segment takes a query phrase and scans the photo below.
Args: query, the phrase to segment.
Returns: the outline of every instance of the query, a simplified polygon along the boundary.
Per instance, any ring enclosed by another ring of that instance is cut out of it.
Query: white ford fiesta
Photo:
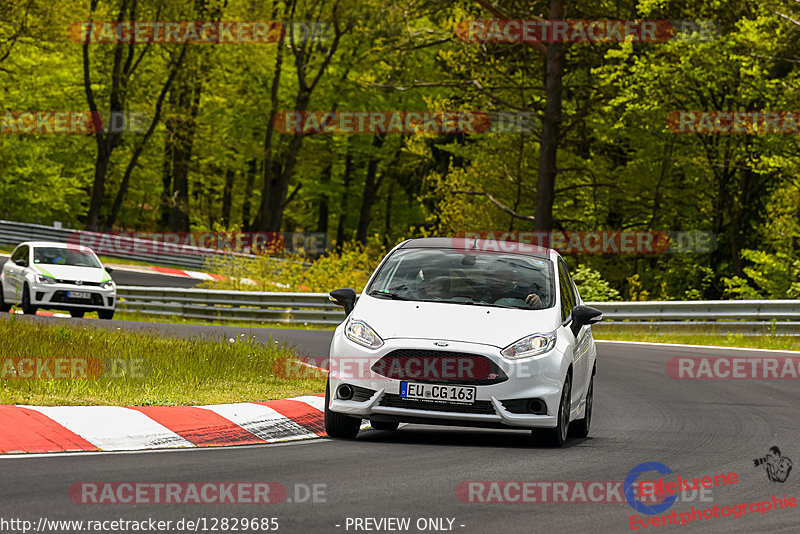
[[[110,275],[111,269],[104,266],[89,247],[61,243],[41,242],[26,242],[18,245],[0,272],[0,311],[7,312],[12,305],[21,305],[24,314],[35,314],[38,308],[65,310],[73,317],[83,317],[87,311],[97,311],[101,319],[113,319],[116,297],[116,287]]]
[[[563,260],[556,251],[527,244],[457,238],[410,239],[395,247],[380,263],[359,299],[353,289],[339,289],[330,293],[331,301],[344,307],[348,318],[336,329],[330,349],[328,385],[326,389],[325,428],[330,437],[352,439],[358,434],[362,419],[369,419],[373,429],[394,430],[402,423],[531,429],[535,440],[561,447],[569,436],[587,437],[591,421],[594,377],[596,370],[596,349],[590,325],[602,320],[602,312],[584,305]]]

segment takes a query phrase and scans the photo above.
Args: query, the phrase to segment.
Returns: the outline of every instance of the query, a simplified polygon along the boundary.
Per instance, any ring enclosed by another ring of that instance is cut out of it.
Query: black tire
[[[593,378],[592,376],[587,393],[584,417],[571,423],[569,431],[569,435],[573,437],[584,438],[588,437],[590,429],[592,413],[593,399]]]
[[[571,389],[571,379],[567,374],[562,390],[557,419],[558,423],[556,427],[551,429],[540,429],[532,431],[534,441],[539,444],[555,447],[562,447],[566,441],[568,436],[570,407]]]
[[[23,289],[22,300],[22,310],[25,315],[35,315],[38,308],[32,305],[30,295],[30,290],[26,282]]]
[[[399,426],[398,422],[371,421],[370,421],[371,427],[376,430],[388,431],[392,431],[397,430]]]
[[[5,313],[9,312],[11,308],[10,304],[5,303],[3,292],[2,282],[0,282],[0,313]]]
[[[109,320],[113,319],[114,314],[116,310],[98,310],[98,315],[99,319],[105,320]]]
[[[70,310],[69,312],[71,317],[76,318],[83,318],[85,314],[85,311],[81,310]]]
[[[360,429],[361,423],[361,419],[348,416],[330,411],[328,407],[330,400],[330,385],[328,381],[326,386],[326,390],[324,416],[325,429],[328,436],[333,438],[346,439],[354,439],[357,435]]]

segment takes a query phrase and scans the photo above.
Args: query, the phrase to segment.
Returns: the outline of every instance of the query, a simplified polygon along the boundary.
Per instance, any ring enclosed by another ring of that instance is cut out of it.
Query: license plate
[[[79,299],[87,300],[91,298],[91,294],[87,292],[70,291],[66,293],[68,298]]]
[[[401,398],[407,399],[437,401],[450,403],[467,404],[474,404],[476,395],[476,388],[468,386],[459,386],[436,384],[427,384],[408,382],[401,382],[400,394]]]

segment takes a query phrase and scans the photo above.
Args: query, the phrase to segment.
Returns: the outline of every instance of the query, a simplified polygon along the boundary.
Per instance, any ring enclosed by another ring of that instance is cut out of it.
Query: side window
[[[14,262],[20,259],[28,260],[28,246],[22,246],[17,249],[13,254],[10,261]]]
[[[559,282],[561,297],[561,301],[562,321],[565,321],[572,311],[576,304],[576,298],[574,292],[573,285],[569,276],[565,262],[559,258]]]

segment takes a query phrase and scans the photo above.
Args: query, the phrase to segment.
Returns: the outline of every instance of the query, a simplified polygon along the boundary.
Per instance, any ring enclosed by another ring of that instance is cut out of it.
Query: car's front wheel
[[[557,417],[557,427],[550,429],[538,429],[532,431],[534,440],[539,443],[556,447],[562,447],[568,438],[570,408],[571,388],[571,380],[569,375],[567,375],[564,382]]]
[[[591,423],[593,400],[593,378],[592,376],[587,393],[585,407],[585,413],[584,417],[573,422],[570,426],[569,432],[570,436],[582,438],[588,437]]]
[[[22,300],[22,310],[25,315],[36,315],[37,307],[32,305],[31,300],[30,289],[26,282],[23,289]]]
[[[334,412],[329,410],[330,396],[330,384],[328,380],[326,387],[324,418],[325,429],[328,436],[333,438],[354,439],[357,435],[360,429],[361,423],[361,419],[352,417]]]
[[[4,299],[4,292],[2,284],[2,282],[0,282],[0,312],[5,313],[9,312],[11,308],[11,305],[6,303]]]
[[[99,319],[105,320],[109,320],[113,319],[114,314],[115,310],[98,310],[98,315]]]

